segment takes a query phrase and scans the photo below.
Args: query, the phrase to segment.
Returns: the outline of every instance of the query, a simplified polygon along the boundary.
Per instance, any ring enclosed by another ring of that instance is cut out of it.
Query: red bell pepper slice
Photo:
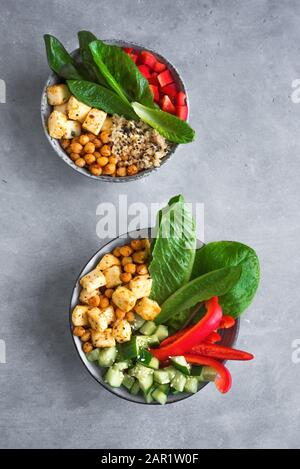
[[[151,349],[151,353],[158,359],[161,361],[166,361],[169,357],[182,355],[189,352],[192,348],[205,340],[214,330],[218,329],[220,323],[222,319],[222,310],[218,302],[218,297],[214,297],[205,303],[207,311],[206,315],[196,324],[185,333],[173,342],[166,346],[155,349]]]
[[[230,316],[223,316],[221,323],[219,327],[219,329],[228,329],[232,328],[235,324],[236,322],[234,318]]]
[[[231,348],[213,344],[206,343],[202,343],[192,348],[191,353],[199,355],[214,358],[220,360],[248,361],[253,360],[254,356],[251,354],[243,351],[237,350]]]
[[[232,378],[230,373],[228,369],[224,365],[217,361],[211,358],[196,355],[192,354],[184,354],[185,358],[187,362],[191,364],[198,365],[208,366],[216,370],[218,375],[215,381],[216,386],[219,391],[223,394],[228,393],[232,386]]]
[[[222,339],[221,335],[216,332],[212,332],[206,339],[205,342],[210,344],[214,344],[220,342]]]

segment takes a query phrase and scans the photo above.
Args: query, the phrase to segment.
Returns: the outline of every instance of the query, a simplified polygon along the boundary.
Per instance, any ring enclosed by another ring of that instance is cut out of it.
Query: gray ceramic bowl
[[[135,181],[145,177],[155,171],[159,170],[159,168],[152,168],[141,172],[133,176],[123,177],[97,176],[92,175],[89,171],[83,168],[79,168],[69,157],[67,153],[62,148],[58,140],[50,137],[47,128],[47,123],[52,107],[48,104],[47,97],[47,87],[62,81],[55,73],[51,73],[49,76],[43,89],[41,103],[41,111],[42,123],[47,139],[58,156],[73,169],[83,175],[96,180],[117,183]],[[155,54],[159,61],[165,63],[172,73],[175,81],[179,89],[185,92],[187,99],[188,110],[189,108],[189,103],[187,91],[183,81],[179,73],[174,66],[158,53],[153,50],[131,42],[111,39],[112,40],[104,40],[105,43],[122,47],[132,47],[138,51],[147,50]],[[179,145],[173,144],[171,150],[163,159],[161,163],[161,166],[167,162],[175,152],[178,146]],[[79,53],[79,48],[72,53],[75,58]]]
[[[90,374],[96,381],[113,394],[128,401],[140,404],[153,405],[160,405],[156,403],[146,404],[142,396],[140,395],[135,396],[130,394],[125,388],[112,388],[103,380],[103,370],[97,365],[88,361],[82,349],[82,343],[78,337],[74,337],[72,331],[72,312],[74,308],[79,302],[79,296],[81,288],[79,282],[80,278],[88,273],[95,268],[103,256],[105,254],[110,252],[118,246],[128,243],[133,239],[151,237],[151,229],[141,229],[143,230],[134,231],[113,240],[109,242],[98,250],[88,262],[80,273],[76,281],[76,283],[71,296],[69,318],[71,335],[76,349],[82,362]],[[239,321],[237,321],[235,326],[231,329],[227,330],[222,333],[222,345],[230,347],[233,347],[237,340],[239,329]],[[181,393],[177,395],[170,395],[168,399],[167,404],[175,403],[193,396],[194,394]],[[198,392],[206,386],[204,383]],[[199,243],[199,247],[204,244]]]

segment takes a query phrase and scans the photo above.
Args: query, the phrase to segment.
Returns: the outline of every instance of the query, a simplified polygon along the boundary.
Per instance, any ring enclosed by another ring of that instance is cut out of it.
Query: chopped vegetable
[[[220,392],[224,394],[228,392],[231,388],[232,384],[232,380],[231,375],[227,368],[216,360],[210,358],[199,356],[192,354],[185,354],[185,357],[188,363],[199,365],[204,365],[215,369],[218,374],[215,380],[216,387]]]

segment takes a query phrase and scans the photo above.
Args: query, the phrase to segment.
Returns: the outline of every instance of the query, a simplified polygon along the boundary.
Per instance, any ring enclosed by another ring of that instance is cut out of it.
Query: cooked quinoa
[[[112,147],[112,152],[119,160],[118,167],[126,167],[134,165],[138,168],[138,171],[154,167],[159,167],[163,158],[168,154],[172,147],[170,143],[154,129],[150,127],[142,121],[129,121],[115,114],[112,119],[113,124],[111,137]]]

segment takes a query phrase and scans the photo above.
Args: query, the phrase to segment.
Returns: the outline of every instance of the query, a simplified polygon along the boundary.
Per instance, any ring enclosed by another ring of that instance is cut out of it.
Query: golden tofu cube
[[[115,319],[115,315],[114,308],[111,306],[106,307],[108,308],[101,309],[101,315],[105,317],[108,325],[110,325]]]
[[[94,347],[99,348],[105,348],[115,346],[116,342],[115,343],[115,339],[112,334],[112,329],[107,329],[103,332],[99,332],[92,330],[91,333],[92,342]]]
[[[61,105],[67,102],[69,99],[71,95],[67,86],[68,85],[62,84],[56,84],[58,85],[53,85],[48,87],[47,89],[47,93],[48,103],[53,106]]]
[[[120,265],[120,261],[118,258],[111,254],[106,254],[101,260],[97,267],[102,271],[108,269],[113,266],[116,265]]]
[[[92,108],[89,112],[85,119],[83,123],[83,128],[88,131],[96,135],[98,135],[102,127],[107,115],[104,111],[94,108]]]
[[[89,307],[87,306],[77,305],[74,309],[72,313],[72,322],[74,326],[88,326],[87,311],[88,313]]]
[[[138,301],[138,302],[135,307],[135,309],[136,313],[140,315],[145,321],[153,320],[157,317],[161,310],[160,306],[159,305],[156,301],[152,300],[149,298],[145,297]]]
[[[81,132],[81,125],[79,121],[68,120],[66,123],[66,130],[63,136],[64,139],[72,139],[72,138],[80,136]]]
[[[59,105],[55,105],[53,109],[55,111],[57,111],[67,115],[68,113],[67,108],[68,110],[68,104],[67,102]]]
[[[94,290],[90,292],[83,288],[80,293],[80,294],[79,298],[81,302],[88,305],[89,304],[89,300],[95,296],[99,293],[98,290]]]
[[[67,120],[68,120],[66,115],[62,113],[57,111],[53,111],[50,115],[48,119],[48,128],[49,134],[52,138],[61,139],[64,135],[67,129]]]
[[[98,332],[102,332],[106,330],[108,327],[108,322],[105,316],[106,315],[101,314],[101,310],[99,308],[95,307],[90,309],[87,313],[87,318],[90,325],[92,329]]]
[[[68,103],[68,115],[69,119],[78,121],[82,123],[83,123],[91,108],[83,103],[79,101],[73,96],[72,95]]]
[[[121,267],[116,265],[115,265],[104,271],[103,272],[104,277],[105,275],[106,282],[106,286],[108,289],[113,288],[117,286],[122,284],[122,282],[120,278],[121,272]]]
[[[137,299],[138,299],[149,296],[151,291],[152,285],[152,279],[147,275],[140,275],[142,276],[137,276],[132,279],[129,284],[129,286],[130,290],[134,293]]]
[[[81,278],[80,283],[83,288],[87,290],[88,294],[89,293],[102,287],[106,285],[106,281],[105,277],[102,272],[98,269],[96,268],[88,274]]]
[[[136,303],[137,299],[133,292],[125,287],[121,286],[114,291],[114,292],[112,296],[112,299],[115,305],[122,310],[122,311],[127,312],[131,311],[134,307]]]
[[[130,324],[127,320],[123,319],[118,319],[113,325],[112,332],[113,336],[118,343],[128,342],[131,338],[132,330]]]

